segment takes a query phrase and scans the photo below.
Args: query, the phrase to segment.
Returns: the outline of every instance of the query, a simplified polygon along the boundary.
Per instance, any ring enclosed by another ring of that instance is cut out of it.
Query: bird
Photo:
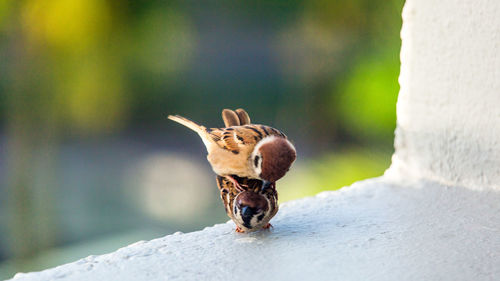
[[[235,110],[225,109],[221,112],[225,128],[207,128],[179,115],[169,115],[168,118],[193,130],[200,136],[208,152],[207,158],[213,170],[217,175],[225,177],[233,183],[238,190],[242,188],[235,177],[261,180],[263,190],[272,185],[287,173],[296,158],[296,149],[284,133],[279,130],[269,126],[257,124],[252,124],[249,115],[245,110],[240,108]]]
[[[273,226],[268,222],[275,216],[278,211],[278,194],[274,185],[262,190],[261,185],[261,181],[256,179],[242,178],[236,177],[236,179],[244,188],[241,190],[234,185],[233,182],[225,177],[217,176],[216,179],[218,187],[220,191],[220,195],[224,205],[226,213],[233,221],[236,225],[236,232],[243,233],[257,231],[261,229],[268,229]]]

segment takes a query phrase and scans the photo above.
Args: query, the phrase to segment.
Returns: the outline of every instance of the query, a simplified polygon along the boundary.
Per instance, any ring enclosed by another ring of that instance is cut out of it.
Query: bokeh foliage
[[[10,277],[13,271],[38,269],[30,260],[48,249],[85,241],[85,236],[100,236],[105,232],[97,226],[79,236],[61,221],[74,217],[62,211],[65,200],[59,197],[69,188],[64,183],[80,184],[91,174],[96,174],[95,191],[112,187],[115,203],[109,205],[109,209],[117,208],[115,204],[134,210],[120,195],[123,191],[119,168],[124,161],[108,156],[79,167],[75,175],[65,168],[87,157],[89,145],[103,155],[125,143],[135,149],[165,150],[174,152],[196,146],[195,137],[165,120],[166,113],[178,113],[211,126],[221,126],[220,109],[244,107],[256,122],[280,127],[295,143],[300,157],[290,174],[279,183],[280,199],[284,201],[342,187],[360,179],[381,175],[390,162],[398,85],[401,14],[403,0],[277,1],[211,1],[25,0],[2,0],[0,4],[0,166],[0,261],[10,261],[5,274],[0,264],[0,277]],[[185,224],[188,231],[221,219],[210,212],[203,218],[200,213]],[[108,197],[88,193],[90,203],[108,208]],[[140,152],[124,150],[116,153],[128,160]],[[200,153],[183,151],[202,161],[206,161]],[[151,220],[162,228],[173,224],[167,220],[159,222]],[[212,188],[216,197],[215,183],[209,182],[206,188]],[[139,221],[150,217],[130,215]],[[115,233],[120,230],[118,226],[105,231]],[[71,150],[72,160],[62,157]]]

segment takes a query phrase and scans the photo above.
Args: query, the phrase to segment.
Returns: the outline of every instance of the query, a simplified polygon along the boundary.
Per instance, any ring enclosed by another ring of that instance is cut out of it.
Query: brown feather
[[[266,211],[268,210],[268,206],[267,202],[263,196],[257,193],[249,191],[246,191],[242,192],[238,198],[237,203],[236,201],[237,206],[247,206],[253,208],[262,209],[260,210]]]
[[[256,179],[242,178],[233,176],[244,189],[244,191],[240,192],[235,188],[232,182],[225,177],[217,176],[216,178],[221,198],[224,204],[225,210],[227,214],[236,224],[239,228],[245,231],[253,231],[258,230],[266,225],[269,221],[269,220],[275,216],[279,209],[278,202],[278,195],[275,188],[268,188],[263,191],[261,189],[262,181]],[[233,212],[236,206],[236,210],[242,206],[247,206],[258,209],[263,210],[266,214],[257,225],[254,225],[252,229],[250,229],[239,223]],[[269,204],[268,206],[266,199],[269,200]]]
[[[291,147],[288,143],[286,139],[282,138],[277,138],[273,141],[265,144],[260,147],[260,151],[262,156],[262,166],[261,178],[269,181],[274,182],[278,180],[284,176],[289,169],[291,165],[296,159],[296,153],[295,149]]]
[[[236,154],[239,153],[240,150],[237,142],[234,136],[234,132],[232,131],[225,130],[223,133],[222,137],[222,141],[227,149]]]
[[[255,147],[261,140],[269,136],[275,136],[281,139],[286,139],[283,133],[278,130],[268,126],[256,124],[250,124],[230,126],[225,128],[207,128],[181,116],[175,116],[169,115],[170,119],[190,128],[198,133],[207,149],[208,154],[207,159],[210,163],[215,173],[222,176],[233,175],[252,178],[270,180],[267,178],[262,178],[254,168],[253,163],[249,158]],[[227,125],[234,124],[247,123],[251,121],[248,115],[243,109],[238,109],[237,112],[226,109],[222,114],[224,121]],[[271,178],[277,177],[282,171],[269,172],[267,168],[263,174],[270,174]],[[283,161],[278,164],[279,167],[286,167],[282,165]],[[271,167],[275,165],[265,165],[263,160],[264,166]]]
[[[171,120],[183,125],[200,134],[201,133],[205,132],[206,128],[205,127],[194,122],[193,121],[181,116],[177,115],[170,115],[167,117]]]
[[[224,109],[222,112],[222,118],[224,122],[225,126],[225,127],[238,126],[240,125],[240,120],[239,116],[235,111],[228,109]]]
[[[251,121],[249,116],[247,112],[243,109],[239,108],[240,109],[236,109],[235,111],[239,118],[240,124],[241,125],[247,125],[251,124]]]
[[[266,137],[273,135],[278,137],[282,137],[282,133],[279,131],[268,126],[253,124],[252,125],[238,126],[234,126],[226,128],[209,128],[210,135],[217,145],[222,148],[231,151],[238,151],[238,154],[243,148],[251,151],[256,143]],[[244,144],[244,146],[240,146],[239,144]]]

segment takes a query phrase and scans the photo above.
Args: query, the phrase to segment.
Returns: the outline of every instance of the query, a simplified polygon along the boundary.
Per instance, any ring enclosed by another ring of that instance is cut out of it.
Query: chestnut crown
[[[296,151],[293,145],[286,138],[280,137],[272,136],[264,139],[256,146],[252,161],[256,171],[261,179],[271,182],[275,182],[284,176],[287,172],[296,158]]]
[[[248,191],[242,191],[235,199],[237,208],[247,207],[260,211],[266,211],[268,208],[267,200],[261,195],[260,194]]]

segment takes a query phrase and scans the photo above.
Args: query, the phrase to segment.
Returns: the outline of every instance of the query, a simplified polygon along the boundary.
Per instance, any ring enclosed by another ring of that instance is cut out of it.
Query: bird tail
[[[205,127],[198,124],[184,117],[177,115],[169,115],[168,118],[169,119],[181,124],[185,126],[198,133],[198,134],[202,134],[206,129]]]

